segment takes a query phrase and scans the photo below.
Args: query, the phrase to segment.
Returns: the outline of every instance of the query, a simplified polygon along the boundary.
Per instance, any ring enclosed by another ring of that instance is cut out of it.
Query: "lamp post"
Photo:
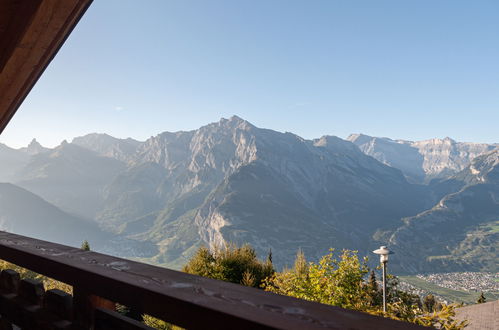
[[[392,251],[388,250],[386,246],[382,246],[378,249],[373,251],[373,253],[380,255],[380,261],[382,265],[383,285],[383,312],[386,312],[386,265],[388,261],[388,255],[393,253]]]

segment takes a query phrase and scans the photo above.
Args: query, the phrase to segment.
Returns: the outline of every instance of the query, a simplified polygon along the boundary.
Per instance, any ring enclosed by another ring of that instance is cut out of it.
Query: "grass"
[[[464,303],[468,304],[475,303],[479,296],[480,292],[469,292],[450,289],[442,287],[430,282],[424,280],[415,276],[399,276],[399,280],[409,283],[416,287],[433,293],[443,297],[450,301],[458,303]],[[488,302],[499,299],[499,292],[488,292],[484,294]]]
[[[494,233],[499,233],[499,225],[492,225],[488,228],[490,228],[489,231],[489,232]]]
[[[489,224],[483,226],[489,234],[490,233],[499,233],[499,221],[493,221],[495,222],[487,223]]]

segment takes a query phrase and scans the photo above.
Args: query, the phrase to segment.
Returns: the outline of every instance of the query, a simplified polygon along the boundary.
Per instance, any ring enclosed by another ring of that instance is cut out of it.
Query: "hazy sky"
[[[461,141],[499,142],[499,1],[448,1],[319,0],[285,1],[269,0],[185,1],[161,0],[153,1],[95,0],[88,11],[0,138],[0,142],[17,147],[25,145],[35,136],[45,146],[57,146],[62,140],[92,132],[105,132],[118,137],[131,137],[142,140],[164,131],[188,130],[236,114],[261,127],[293,132],[308,139],[328,134],[342,137],[359,132],[372,135],[415,140],[449,136]]]

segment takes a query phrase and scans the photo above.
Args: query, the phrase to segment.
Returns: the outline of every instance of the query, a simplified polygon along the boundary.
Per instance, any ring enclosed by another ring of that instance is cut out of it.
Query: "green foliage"
[[[369,300],[369,304],[372,306],[380,306],[382,303],[382,292],[380,287],[378,286],[376,278],[375,271],[371,270],[368,280],[366,289],[367,291],[367,296]]]
[[[216,249],[212,252],[207,247],[201,247],[183,268],[183,271],[188,273],[245,285],[255,287],[260,287],[263,280],[274,273],[273,265],[268,257],[266,261],[259,261],[254,250],[248,244],[239,247],[234,244],[229,244],[225,247]]]
[[[482,291],[477,301],[478,304],[485,303],[486,301],[486,297],[484,295],[483,291]]]
[[[298,252],[295,262],[294,267],[275,274],[264,281],[264,287],[266,291],[282,294],[341,307],[359,310],[367,310],[370,305],[365,288],[362,284],[364,276],[368,273],[367,262],[367,258],[360,262],[355,251],[344,250],[339,259],[335,258],[332,249],[331,252],[320,259],[319,263],[307,263],[302,252]]]
[[[45,290],[58,289],[70,294],[72,294],[73,288],[67,284],[48,277],[37,273],[27,269],[8,262],[0,259],[0,270],[11,269],[19,273],[22,279],[26,278],[38,280],[43,282]]]
[[[436,308],[437,302],[434,296],[435,295],[430,294],[426,296],[425,297],[423,300],[423,309],[427,312],[433,312]]]
[[[465,328],[468,324],[468,320],[460,321],[454,319],[456,305],[441,305],[440,310],[436,311],[436,310],[432,313],[428,313],[419,308],[412,306],[403,305],[397,302],[398,303],[388,304],[388,316],[392,318],[417,324],[428,327],[450,330],[460,330]]]
[[[81,249],[85,251],[90,251],[90,246],[87,240],[85,240],[82,242]]]
[[[145,314],[143,314],[142,317],[145,324],[150,327],[159,330],[182,330],[183,328],[177,326],[156,318],[152,316]]]
[[[318,263],[311,262],[307,264],[303,252],[299,251],[293,268],[287,269],[280,273],[275,273],[264,281],[263,286],[265,290],[280,294],[356,310],[422,325],[436,327],[443,329],[463,329],[467,323],[454,320],[456,306],[450,305],[443,305],[441,309],[437,311],[434,304],[428,299],[427,303],[432,306],[433,311],[431,314],[424,309],[420,299],[417,295],[397,289],[399,282],[395,276],[387,276],[387,312],[383,313],[381,293],[376,280],[375,274],[372,270],[366,282],[365,278],[369,271],[367,264],[367,258],[359,259],[356,251],[344,250],[339,257],[334,257],[334,253],[332,249],[329,254],[322,257]]]

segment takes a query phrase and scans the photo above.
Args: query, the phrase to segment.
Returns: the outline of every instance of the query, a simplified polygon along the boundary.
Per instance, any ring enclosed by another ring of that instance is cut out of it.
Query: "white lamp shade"
[[[392,251],[388,250],[386,246],[382,246],[378,249],[373,251],[373,253],[380,255],[380,261],[383,262],[387,262],[388,260],[388,255],[393,253]]]

